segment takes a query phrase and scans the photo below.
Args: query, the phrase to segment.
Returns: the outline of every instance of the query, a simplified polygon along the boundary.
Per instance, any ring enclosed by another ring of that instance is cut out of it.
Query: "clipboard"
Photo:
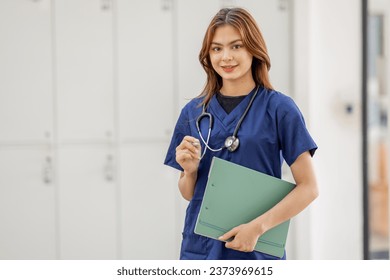
[[[200,235],[215,239],[237,226],[244,223],[247,223],[256,218],[270,209],[286,196],[295,186],[294,184],[225,160],[213,156],[209,176],[199,214],[196,223],[194,232]],[[259,238],[255,247],[255,251],[266,253],[280,258],[283,257],[290,221],[289,219],[266,232]]]

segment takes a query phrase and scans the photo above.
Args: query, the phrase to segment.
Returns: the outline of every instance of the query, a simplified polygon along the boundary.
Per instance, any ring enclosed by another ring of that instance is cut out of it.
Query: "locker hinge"
[[[287,11],[288,9],[288,0],[279,0],[278,5],[279,10],[282,11]]]
[[[100,0],[100,2],[101,10],[106,11],[110,10],[112,7],[112,0]]]
[[[161,0],[161,9],[164,11],[171,11],[173,8],[173,0]]]

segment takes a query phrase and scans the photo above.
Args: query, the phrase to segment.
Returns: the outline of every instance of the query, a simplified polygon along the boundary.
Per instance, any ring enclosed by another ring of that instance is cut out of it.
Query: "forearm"
[[[259,232],[262,234],[272,228],[295,216],[305,209],[318,195],[317,186],[312,184],[303,184],[298,185],[281,201],[268,211],[254,220],[253,221],[257,226]]]
[[[192,199],[194,192],[196,182],[197,178],[197,172],[190,173],[186,172],[182,172],[180,178],[178,182],[178,186],[181,194],[183,198],[189,201]]]
[[[309,152],[305,152],[297,158],[295,162],[291,166],[292,173],[296,182],[296,186],[288,195],[272,208],[268,211],[253,221],[256,224],[260,234],[295,216],[307,207],[318,195],[318,190],[316,178],[311,161],[311,157]]]

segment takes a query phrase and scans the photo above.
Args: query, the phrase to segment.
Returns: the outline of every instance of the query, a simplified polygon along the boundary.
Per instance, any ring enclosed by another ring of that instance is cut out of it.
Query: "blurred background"
[[[319,199],[292,220],[287,247],[287,259],[389,259],[389,195],[388,188],[390,136],[387,123],[389,107],[390,1],[383,0],[79,0],[0,0],[0,259],[178,259],[186,203],[177,190],[178,171],[162,165],[176,119],[183,105],[200,93],[204,85],[205,75],[197,59],[205,31],[213,15],[222,7],[239,6],[247,8],[257,21],[266,41],[271,60],[271,82],[276,89],[294,98],[304,115],[308,127],[319,148],[314,158],[320,191]],[[288,168],[284,168],[284,179],[292,181]]]

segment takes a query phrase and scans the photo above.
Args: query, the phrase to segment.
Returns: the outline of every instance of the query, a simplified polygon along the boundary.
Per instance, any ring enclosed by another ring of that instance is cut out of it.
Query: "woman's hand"
[[[225,247],[228,248],[244,252],[251,252],[253,251],[260,236],[262,234],[258,228],[257,224],[253,222],[249,223],[240,225],[234,228],[220,237],[219,236],[219,240],[228,242],[226,242]],[[234,238],[232,241],[228,241],[227,240]]]
[[[189,136],[185,136],[180,144],[176,147],[176,160],[183,169],[185,173],[192,174],[198,170],[201,152],[201,148],[199,140],[193,137]]]

